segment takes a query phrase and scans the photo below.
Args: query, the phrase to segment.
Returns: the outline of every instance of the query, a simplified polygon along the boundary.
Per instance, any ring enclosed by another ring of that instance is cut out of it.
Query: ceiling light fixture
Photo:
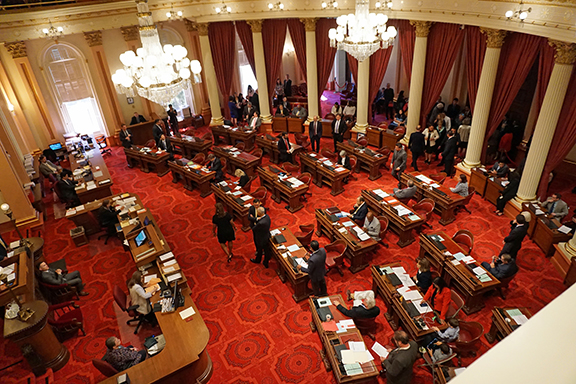
[[[222,5],[217,6],[214,8],[216,13],[219,14],[227,14],[231,13],[232,10],[230,6],[228,6],[224,3],[220,4]]]
[[[49,19],[49,28],[44,28],[42,31],[44,35],[45,38],[49,38],[55,41],[57,41],[60,36],[62,36],[64,28],[60,26],[58,27],[54,27]]]
[[[523,9],[523,1],[520,1],[519,8],[520,9],[515,11],[511,10],[508,10],[505,14],[506,18],[509,20],[516,19],[520,22],[523,23],[527,18],[529,13],[531,12],[532,8],[530,7],[526,9]]]
[[[329,0],[328,2],[324,1],[323,1],[321,5],[323,9],[331,8],[335,9],[338,8],[338,2],[335,0]]]
[[[377,1],[375,4],[375,8],[378,9],[380,9],[384,7],[384,6],[389,9],[390,9],[393,7],[393,3],[392,1],[388,1],[380,2],[382,1]]]
[[[274,3],[269,3],[268,6],[269,10],[274,11],[283,11],[284,9],[284,4],[281,2],[280,2],[273,4]]]
[[[171,5],[171,10],[166,13],[166,15],[168,19],[168,21],[181,20],[182,20],[183,16],[183,11],[179,10],[180,11],[174,11],[173,5]]]

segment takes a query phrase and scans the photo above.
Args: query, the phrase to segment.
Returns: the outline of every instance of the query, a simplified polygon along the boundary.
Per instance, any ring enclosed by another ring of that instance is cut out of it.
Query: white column
[[[531,145],[527,157],[515,202],[518,206],[523,202],[536,200],[536,194],[541,177],[548,177],[542,174],[558,122],[561,111],[576,58],[576,52],[574,44],[550,40],[550,44],[556,48],[555,62],[535,128]]]
[[[272,122],[272,117],[270,111],[270,98],[268,92],[268,84],[266,72],[265,60],[262,36],[262,20],[248,20],[247,22],[250,26],[252,30],[256,73],[256,77],[258,84],[258,92],[260,107],[260,116],[263,122]]]
[[[210,123],[211,126],[216,125],[222,125],[224,121],[221,111],[218,86],[208,35],[208,23],[198,24],[198,30],[201,49],[202,53],[203,71],[205,72],[205,76],[210,104],[211,113],[212,115]]]
[[[487,46],[478,87],[468,145],[465,159],[462,163],[458,164],[459,169],[469,173],[471,168],[476,167],[481,165],[481,156],[490,110],[492,98],[497,72],[501,49],[506,35],[506,31],[487,29],[482,28],[481,31],[487,35]]]
[[[361,133],[365,133],[368,126],[368,111],[369,87],[370,65],[370,58],[368,58],[363,61],[358,63],[358,74],[357,85],[358,89],[357,100],[357,109],[356,107],[357,118],[356,125],[352,129],[353,132]]]
[[[299,20],[304,24],[306,32],[306,67],[308,100],[308,121],[312,120],[313,116],[319,116],[319,98],[317,84],[317,66],[316,43],[316,35],[315,31],[317,18],[306,18]]]
[[[427,46],[427,39],[432,22],[423,21],[409,21],[415,28],[416,34],[412,70],[410,82],[409,98],[409,102],[407,118],[406,133],[404,137],[403,142],[407,143],[411,133],[415,132],[420,120],[421,106],[425,69]]]

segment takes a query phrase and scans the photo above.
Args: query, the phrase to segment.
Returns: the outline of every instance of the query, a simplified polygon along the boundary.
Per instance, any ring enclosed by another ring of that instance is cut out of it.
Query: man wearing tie
[[[132,147],[132,135],[131,130],[127,129],[126,124],[122,124],[121,126],[121,130],[119,134],[119,137],[121,141],[123,147],[128,148]]]
[[[326,251],[324,248],[320,248],[318,241],[314,240],[309,244],[313,252],[308,259],[304,258],[308,265],[307,267],[303,267],[299,264],[297,265],[297,269],[302,272],[308,273],[310,278],[314,296],[319,297],[327,296],[327,290],[325,278],[326,270],[325,264],[326,258]]]
[[[74,207],[80,205],[81,203],[78,197],[75,189],[77,182],[71,179],[69,173],[65,172],[61,172],[61,180],[58,182],[57,187],[60,191],[63,198],[69,207]]]
[[[392,169],[392,176],[400,181],[401,177],[401,173],[406,169],[407,155],[403,148],[402,143],[397,143],[394,150],[391,167]]]
[[[567,204],[561,198],[561,194],[555,193],[545,201],[542,205],[543,209],[548,212],[551,217],[556,218],[560,220],[566,216],[569,213]]]
[[[317,153],[319,152],[320,144],[320,139],[322,136],[322,123],[318,120],[318,116],[314,116],[312,122],[310,122],[309,127],[309,136],[311,140],[311,142],[312,150],[316,152]]]
[[[249,125],[249,129],[252,130],[259,130],[259,128],[261,125],[261,120],[258,115],[258,112],[254,111],[253,112],[251,119],[250,117]]]
[[[268,264],[271,257],[271,252],[269,247],[270,231],[271,222],[270,218],[266,213],[264,207],[260,207],[256,209],[257,217],[252,228],[256,247],[256,257],[250,260],[251,262],[259,264],[262,260],[262,255],[264,254],[263,264],[266,269],[270,266]]]
[[[163,133],[163,131],[160,125],[159,121],[161,120],[157,119],[154,121],[153,130],[153,136],[156,143],[156,145],[158,145],[160,138]]]
[[[346,123],[341,119],[341,115],[339,113],[337,116],[336,114],[336,118],[332,123],[332,134],[334,141],[334,152],[338,151],[337,150],[337,143],[339,142],[343,142],[343,136],[347,128]]]
[[[213,154],[211,154],[213,153],[209,154],[207,158],[208,162],[206,166],[209,170],[209,171],[213,171],[216,172],[215,176],[215,180],[220,182],[223,178],[223,174],[222,165],[220,159]]]
[[[281,136],[278,140],[279,160],[281,163],[286,162],[291,160],[291,145],[288,139],[286,132],[282,132]]]
[[[166,152],[170,154],[170,160],[174,160],[174,157],[173,148],[171,144],[169,137],[168,139],[163,133],[160,137],[158,144],[158,148],[161,150]]]

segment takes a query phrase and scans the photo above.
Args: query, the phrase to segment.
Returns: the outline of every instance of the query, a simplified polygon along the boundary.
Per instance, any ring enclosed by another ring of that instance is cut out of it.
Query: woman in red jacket
[[[424,296],[424,300],[430,303],[431,306],[436,313],[440,313],[440,319],[438,319],[440,324],[443,324],[446,318],[446,314],[451,300],[451,290],[447,286],[446,282],[440,277],[436,277]]]

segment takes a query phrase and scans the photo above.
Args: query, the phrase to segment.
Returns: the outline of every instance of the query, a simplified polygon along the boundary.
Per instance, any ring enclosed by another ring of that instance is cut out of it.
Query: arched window
[[[44,53],[43,62],[46,78],[55,95],[63,117],[67,132],[74,132],[83,134],[104,133],[104,127],[102,116],[85,63],[85,60],[77,50],[68,45],[60,43],[48,47]]]

